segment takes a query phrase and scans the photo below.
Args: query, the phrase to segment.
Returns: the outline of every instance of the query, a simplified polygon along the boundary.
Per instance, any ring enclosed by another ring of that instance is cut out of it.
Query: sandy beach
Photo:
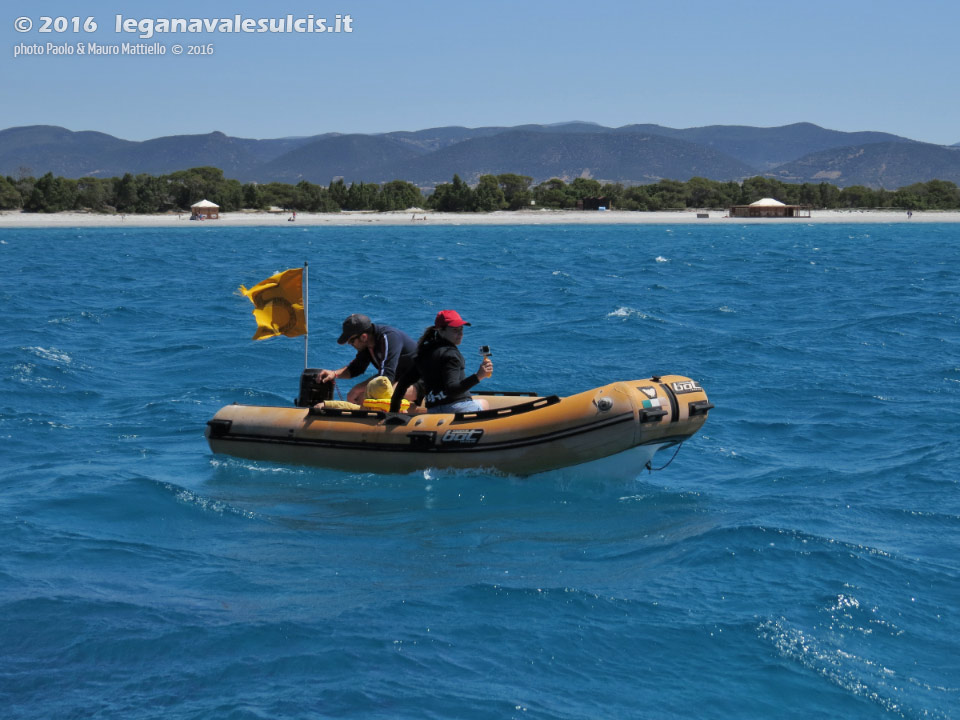
[[[349,211],[337,213],[298,213],[292,222],[290,213],[247,212],[241,211],[222,214],[219,220],[190,221],[188,212],[150,215],[114,215],[74,212],[47,214],[0,211],[0,228],[85,227],[134,227],[275,226],[289,227],[298,225],[321,226],[410,225],[536,225],[559,224],[597,225],[616,224],[683,224],[724,223],[728,224],[867,223],[901,223],[960,222],[960,212],[914,212],[911,218],[902,210],[833,210],[813,211],[810,218],[729,218],[727,211],[699,210],[654,212],[549,210],[548,209],[481,213],[445,213],[417,210],[397,212]]]

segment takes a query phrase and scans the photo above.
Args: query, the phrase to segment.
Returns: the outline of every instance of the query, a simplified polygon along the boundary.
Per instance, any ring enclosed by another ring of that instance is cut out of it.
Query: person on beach
[[[341,378],[348,379],[360,376],[372,362],[379,376],[385,376],[393,383],[413,366],[416,344],[412,338],[402,331],[387,325],[372,323],[368,316],[361,314],[352,314],[342,323],[342,332],[337,341],[339,345],[348,344],[358,352],[348,365],[337,370],[323,369],[316,375],[319,382],[327,382]],[[368,379],[354,386],[348,393],[347,402],[360,404],[366,394]],[[417,387],[404,388],[412,402],[417,399]]]
[[[417,344],[417,351],[414,363],[408,372],[400,377],[395,387],[391,402],[390,411],[396,414],[410,385],[417,380],[422,380],[426,413],[437,413],[473,412],[488,409],[489,405],[484,399],[473,399],[468,389],[492,375],[493,365],[490,357],[485,357],[476,373],[465,377],[465,360],[457,347],[462,342],[464,326],[470,326],[455,310],[442,310],[437,314],[434,324],[426,329]]]

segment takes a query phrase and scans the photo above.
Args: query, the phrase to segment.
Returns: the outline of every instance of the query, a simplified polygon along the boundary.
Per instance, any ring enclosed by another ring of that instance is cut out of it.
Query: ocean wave
[[[27,347],[22,349],[33,354],[39,358],[55,363],[69,364],[73,362],[72,358],[64,351],[54,348],[32,347]]]
[[[240,470],[255,473],[263,473],[275,475],[281,475],[298,476],[303,475],[306,471],[302,468],[294,468],[289,466],[267,463],[259,464],[253,461],[249,461],[237,458],[223,458],[216,456],[212,456],[209,460],[210,467],[220,470]]]
[[[606,317],[622,318],[626,319],[633,318],[637,318],[643,320],[652,320],[658,322],[663,322],[662,319],[636,308],[625,306],[621,306],[608,313]]]
[[[929,717],[938,720],[949,720],[949,715],[935,707],[924,707],[905,699],[900,677],[903,672],[886,666],[883,662],[846,651],[809,631],[793,625],[783,617],[763,621],[757,627],[757,636],[772,646],[780,657],[820,676],[852,696],[870,701],[886,711],[900,717]]]
[[[649,710],[668,718],[770,715],[941,718],[955,712],[959,565],[950,543],[958,524],[956,412],[960,374],[955,303],[960,226],[862,226],[749,225],[614,227],[319,228],[274,236],[262,228],[5,231],[4,261],[30,283],[30,293],[1,291],[10,313],[0,332],[0,487],[6,698],[26,717],[145,714],[158,717],[291,716],[318,707],[327,715],[625,717]],[[500,349],[490,389],[570,393],[660,370],[697,378],[717,407],[666,470],[652,474],[627,466],[622,476],[579,467],[522,479],[481,471],[363,474],[215,456],[204,438],[206,422],[226,403],[291,406],[304,363],[302,338],[254,342],[250,302],[233,291],[335,246],[343,250],[337,267],[312,261],[310,366],[342,368],[354,352],[335,343],[344,317],[358,311],[417,335],[441,307],[455,307],[473,322],[463,346],[468,362],[481,342]],[[428,289],[379,260],[401,247],[410,266],[457,271]],[[870,233],[870,252],[845,236]]]
[[[235,507],[223,501],[198,494],[185,488],[175,486],[171,484],[165,484],[164,488],[173,493],[176,499],[183,504],[221,515],[232,514],[248,519],[254,519],[258,517],[254,512]]]

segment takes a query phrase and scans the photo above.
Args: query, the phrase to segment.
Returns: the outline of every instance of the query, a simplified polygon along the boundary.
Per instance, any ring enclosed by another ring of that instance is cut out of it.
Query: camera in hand
[[[480,354],[484,357],[492,357],[492,351],[488,345],[482,345],[479,350]]]

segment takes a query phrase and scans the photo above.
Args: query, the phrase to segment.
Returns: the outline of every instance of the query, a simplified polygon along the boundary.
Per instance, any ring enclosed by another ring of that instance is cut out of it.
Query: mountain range
[[[679,129],[646,123],[613,128],[583,121],[554,124],[472,128],[448,127],[374,134],[328,134],[276,139],[248,139],[231,137],[219,132],[130,141],[95,131],[74,132],[61,127],[37,125],[0,130],[0,174],[14,176],[25,173],[37,176],[50,172],[63,177],[109,177],[144,173],[159,175],[199,166],[221,167],[226,177],[245,182],[297,182],[304,180],[325,185],[332,180],[383,182],[401,178],[426,189],[450,180],[455,173],[471,184],[484,174],[516,173],[533,177],[536,183],[555,177],[568,181],[580,177],[627,184],[647,184],[664,178],[684,181],[697,176],[723,182],[762,175],[793,183],[826,182],[842,187],[856,185],[892,189],[937,178],[960,183],[960,146],[938,146],[883,132],[841,132],[804,122],[773,128],[722,125]]]

